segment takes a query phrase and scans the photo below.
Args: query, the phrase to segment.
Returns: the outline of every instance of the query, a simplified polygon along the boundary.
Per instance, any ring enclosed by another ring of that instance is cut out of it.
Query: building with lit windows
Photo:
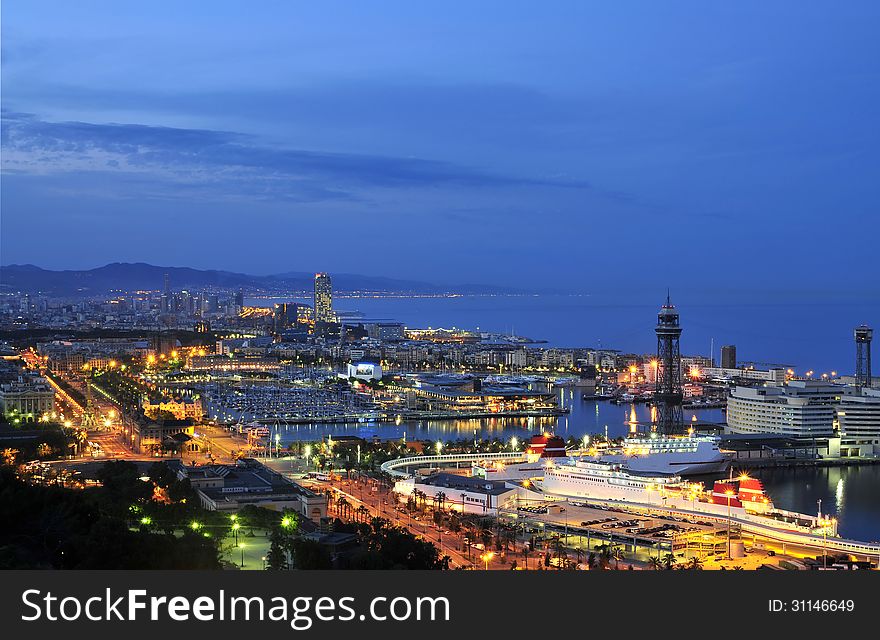
[[[159,399],[154,402],[149,397],[145,397],[142,403],[142,409],[147,416],[152,419],[156,419],[163,413],[167,413],[172,415],[179,420],[184,420],[189,419],[199,423],[202,419],[204,414],[202,405],[199,399],[187,400],[173,400]]]
[[[335,316],[333,312],[332,301],[332,284],[331,277],[325,273],[316,273],[314,284],[314,313],[315,321],[329,323],[335,322]]]
[[[745,368],[706,367],[699,370],[700,378],[709,379],[720,379],[767,382],[777,384],[781,384],[785,382],[785,370],[781,368],[776,368],[765,370]]]
[[[862,452],[869,447],[874,455],[880,455],[880,390],[872,389],[864,389],[861,394],[842,396],[837,408],[837,424],[841,438],[841,456],[851,452],[854,448],[858,448]]]
[[[55,392],[44,378],[36,377],[29,378],[19,377],[18,380],[6,382],[0,385],[0,409],[8,416],[13,415],[24,421],[36,421],[43,415],[53,411]]]
[[[774,435],[802,440],[827,440],[827,456],[832,457],[880,456],[880,391],[872,390],[857,391],[855,387],[819,381],[800,380],[781,385],[769,385],[761,387],[735,387],[728,399],[727,414],[728,432],[733,434]]]
[[[127,429],[132,449],[136,452],[141,454],[155,456],[168,452],[179,451],[184,449],[193,450],[197,448],[192,441],[195,432],[193,421],[188,419],[183,420],[175,419],[150,419],[145,416],[131,422]]]
[[[280,333],[299,324],[308,324],[312,319],[312,310],[308,305],[297,303],[278,303],[274,305],[273,318],[274,329],[276,333]]]
[[[834,425],[837,405],[843,396],[854,392],[852,388],[818,381],[801,380],[782,385],[772,385],[757,387],[736,386],[730,393],[727,406],[728,432],[744,434],[775,434],[798,438],[818,438],[835,436]]]

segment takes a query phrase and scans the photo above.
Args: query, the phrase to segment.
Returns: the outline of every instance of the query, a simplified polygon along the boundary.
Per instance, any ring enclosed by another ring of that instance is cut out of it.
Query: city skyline
[[[5,5],[3,25],[3,263],[34,263],[49,268],[90,268],[112,261],[139,261],[256,273],[291,271],[363,272],[363,259],[393,241],[392,259],[377,261],[370,274],[447,282],[471,282],[531,288],[551,282],[562,291],[613,291],[621,280],[646,289],[730,287],[759,296],[780,287],[773,273],[810,273],[801,298],[837,289],[855,296],[874,289],[868,260],[876,233],[854,233],[844,240],[848,250],[828,255],[828,228],[871,230],[873,202],[877,202],[876,129],[868,125],[878,106],[875,4],[861,1],[832,9],[789,3],[727,7],[683,3],[661,9],[645,2],[637,13],[601,4],[563,3],[550,13],[498,4],[452,5],[444,12],[402,4],[381,15],[346,3],[335,9],[269,3],[256,12],[224,3],[206,16],[199,8],[159,5],[159,11],[95,4],[86,12],[56,2]],[[614,263],[614,278],[583,279],[603,258]],[[217,253],[218,247],[240,248],[249,239],[262,249]],[[38,247],[18,240],[38,236]],[[529,268],[510,268],[520,258]]]

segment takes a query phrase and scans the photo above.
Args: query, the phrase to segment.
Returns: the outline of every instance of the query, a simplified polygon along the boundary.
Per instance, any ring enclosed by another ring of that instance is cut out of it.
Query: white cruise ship
[[[878,544],[840,538],[837,531],[837,521],[831,518],[777,509],[766,494],[760,480],[744,475],[726,480],[716,480],[709,491],[702,483],[688,482],[675,475],[634,471],[620,464],[568,457],[546,460],[543,480],[533,481],[537,488],[544,494],[558,497],[667,512],[720,525],[733,524],[748,533],[777,542],[805,545],[813,549],[822,548],[848,553],[867,558],[876,557],[880,550]]]
[[[730,467],[730,458],[719,450],[720,439],[714,436],[658,436],[627,438],[621,446],[606,450],[593,456],[596,460],[622,464],[634,472],[654,472],[687,476],[694,475],[723,473]]]
[[[543,492],[555,496],[661,509],[668,509],[701,516],[716,521],[731,518],[742,524],[771,530],[795,532],[809,536],[816,534],[819,523],[817,516],[778,510],[766,494],[760,480],[746,476],[715,481],[711,491],[707,490],[702,483],[688,482],[676,475],[645,471],[635,471],[619,463],[584,459],[562,458],[546,462],[543,479],[537,483]],[[828,535],[837,536],[836,527]]]

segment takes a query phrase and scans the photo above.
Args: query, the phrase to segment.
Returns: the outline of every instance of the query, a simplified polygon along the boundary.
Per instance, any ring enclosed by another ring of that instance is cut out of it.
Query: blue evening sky
[[[880,3],[875,1],[599,2],[434,1],[134,2],[6,0],[2,6],[2,264],[31,263],[50,268],[89,268],[113,261],[137,261],[259,273],[320,270],[386,275],[448,283],[473,282],[591,291],[632,286],[770,291],[877,290],[880,115]]]

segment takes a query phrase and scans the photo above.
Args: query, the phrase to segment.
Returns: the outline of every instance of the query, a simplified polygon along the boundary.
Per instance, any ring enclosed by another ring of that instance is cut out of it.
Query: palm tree
[[[424,506],[424,499],[427,497],[425,493],[418,489],[414,489],[411,495],[414,497],[415,505],[418,509],[420,501]]]
[[[606,543],[606,544],[597,545],[596,549],[600,551],[598,558],[598,568],[602,570],[607,569],[610,563],[611,558],[611,554],[610,545]]]
[[[663,564],[666,570],[671,570],[677,562],[677,560],[674,554],[670,552],[665,555],[663,559]]]
[[[663,562],[659,558],[655,557],[651,557],[648,563],[652,570],[663,570]]]
[[[609,557],[615,561],[615,569],[618,570],[619,568],[619,562],[624,559],[624,554],[622,550],[619,546],[613,546],[609,551]]]
[[[587,565],[589,569],[596,569],[598,565],[597,557],[595,553],[591,551],[588,555],[587,560]]]
[[[694,556],[689,559],[687,565],[687,569],[692,570],[702,570],[702,561],[698,556]]]
[[[447,496],[444,492],[441,491],[436,493],[435,498],[437,504],[442,512],[445,508],[445,504]]]
[[[5,448],[0,453],[0,457],[2,455],[3,463],[7,465],[13,465],[17,456],[19,455],[20,451],[16,449],[10,448]]]
[[[358,514],[362,517],[364,522],[368,522],[370,514],[369,509],[365,505],[361,505],[357,510]]]
[[[350,506],[349,501],[344,497],[340,497],[336,503],[337,510],[337,514],[344,518],[346,515]]]
[[[481,541],[487,551],[491,544],[493,538],[493,534],[491,530],[482,523],[481,522],[481,526],[480,535]]]

